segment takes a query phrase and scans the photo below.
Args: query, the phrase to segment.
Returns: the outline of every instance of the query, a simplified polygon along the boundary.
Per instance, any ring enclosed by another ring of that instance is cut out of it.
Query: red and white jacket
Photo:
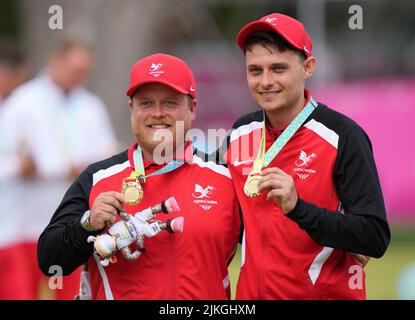
[[[295,209],[286,216],[272,200],[267,201],[265,191],[255,198],[247,197],[244,193],[244,185],[258,152],[264,120],[263,111],[251,113],[240,118],[235,124],[229,138],[224,158],[227,162],[242,211],[245,230],[242,247],[242,266],[237,288],[237,299],[365,299],[364,272],[350,252],[379,257],[385,252],[390,236],[382,195],[369,139],[361,128],[351,120],[320,103],[305,122],[268,166],[279,168],[293,177],[299,200]],[[271,146],[282,131],[275,130],[266,126],[266,151]]]
[[[163,174],[149,177],[143,185],[144,198],[137,206],[126,206],[126,211],[131,214],[151,206],[171,196],[175,197],[181,209],[177,214],[158,215],[156,219],[163,220],[180,215],[185,217],[184,232],[173,234],[164,231],[152,238],[145,238],[146,251],[135,262],[127,262],[121,254],[117,254],[118,262],[103,268],[92,256],[92,246],[85,241],[90,234],[80,226],[80,218],[85,211],[91,207],[95,199],[100,193],[113,190],[119,192],[124,178],[128,177],[134,168],[132,156],[135,144],[126,151],[104,161],[91,165],[75,182],[69,190],[39,240],[39,264],[45,273],[51,265],[61,265],[65,273],[69,273],[88,259],[90,283],[92,290],[92,299],[230,299],[230,288],[227,268],[234,254],[240,231],[240,215],[229,172],[227,168],[205,160],[193,153],[190,144],[186,149],[186,163],[176,170]],[[159,169],[163,166],[144,162],[146,175]]]

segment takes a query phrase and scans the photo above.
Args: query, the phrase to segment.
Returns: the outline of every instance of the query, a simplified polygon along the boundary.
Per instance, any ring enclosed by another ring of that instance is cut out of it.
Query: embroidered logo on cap
[[[152,63],[149,70],[149,74],[156,78],[160,76],[160,75],[165,73],[166,72],[160,69],[164,66],[163,65],[162,63],[156,63],[158,64]]]
[[[266,18],[265,21],[275,26],[275,24],[276,26],[275,21],[278,21],[278,19],[274,17],[275,18]]]

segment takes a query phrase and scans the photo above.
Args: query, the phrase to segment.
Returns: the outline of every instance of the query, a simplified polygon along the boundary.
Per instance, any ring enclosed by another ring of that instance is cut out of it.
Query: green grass
[[[232,299],[234,299],[235,298],[236,286],[238,280],[240,267],[241,267],[241,245],[238,245],[238,248],[236,253],[229,267],[228,268],[229,278],[230,276],[231,289]]]
[[[392,230],[392,235],[391,242],[385,255],[379,259],[372,259],[365,268],[366,274],[367,299],[397,299],[397,283],[401,272],[410,264],[415,263],[415,229],[412,225],[408,227],[396,226]]]
[[[365,268],[366,276],[366,281],[367,299],[373,300],[384,299],[397,299],[397,283],[400,274],[406,266],[415,262],[415,226],[406,227],[396,226],[392,228],[392,239],[387,251],[383,257],[379,259],[371,259]],[[240,263],[240,257],[241,251],[239,246],[237,253],[229,268],[229,273],[231,281],[232,298],[234,298],[236,289],[236,285],[239,273]]]

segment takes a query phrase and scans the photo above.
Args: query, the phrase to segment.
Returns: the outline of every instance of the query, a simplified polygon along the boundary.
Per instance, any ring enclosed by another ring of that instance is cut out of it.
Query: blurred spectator
[[[0,210],[0,299],[29,299],[33,298],[30,293],[29,282],[29,274],[23,262],[25,258],[23,254],[16,243],[15,235],[17,234],[17,220],[14,218],[11,199],[5,196],[6,181],[0,179],[0,202],[2,205]],[[10,40],[4,39],[0,39],[0,118],[1,120],[3,109],[3,104],[15,88],[25,80],[28,74],[28,67],[25,56],[18,46]],[[0,168],[4,167],[0,161]],[[2,142],[4,137],[0,136]]]
[[[37,77],[15,90],[6,103],[0,121],[0,157],[3,163],[3,171],[0,178],[7,179],[6,199],[14,204],[8,207],[10,215],[17,219],[19,227],[18,235],[22,250],[25,254],[32,278],[31,283],[33,296],[39,297],[39,291],[45,292],[46,282],[38,268],[36,250],[37,240],[41,232],[48,223],[70,183],[87,165],[105,157],[117,150],[117,144],[105,105],[99,98],[82,87],[93,66],[93,55],[89,46],[81,41],[65,39],[51,53],[44,69]],[[79,289],[79,271],[63,279],[63,288],[56,291],[56,298],[61,299],[72,299]]]
[[[0,108],[5,100],[12,92],[12,91],[27,79],[29,72],[28,64],[26,58],[24,54],[17,45],[10,40],[4,38],[0,38]]]

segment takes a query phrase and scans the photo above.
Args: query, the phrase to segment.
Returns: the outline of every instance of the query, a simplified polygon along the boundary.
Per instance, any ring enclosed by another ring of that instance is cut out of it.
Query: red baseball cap
[[[176,57],[170,55],[157,53],[146,57],[136,62],[131,70],[130,81],[130,86],[126,93],[127,96],[131,97],[140,86],[150,83],[160,83],[168,86],[182,94],[189,94],[194,99],[196,96],[196,88],[195,79],[191,70],[184,61]]]
[[[307,58],[312,55],[312,42],[303,25],[301,22],[289,16],[277,13],[273,13],[246,25],[241,29],[237,36],[237,43],[241,50],[245,52],[245,41],[248,36],[254,32],[263,31],[275,31],[292,46],[304,52]]]

